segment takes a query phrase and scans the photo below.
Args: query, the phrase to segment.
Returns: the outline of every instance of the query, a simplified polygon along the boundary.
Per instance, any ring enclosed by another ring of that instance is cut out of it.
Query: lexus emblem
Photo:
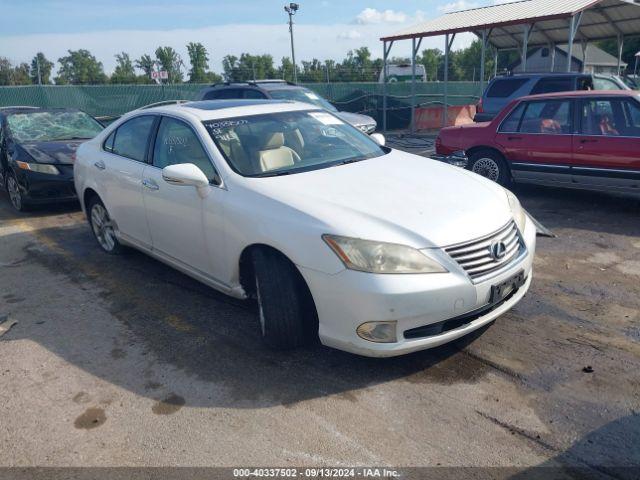
[[[506,255],[507,251],[507,247],[505,243],[501,241],[494,241],[490,247],[490,251],[491,255],[494,260],[499,260],[503,259]]]

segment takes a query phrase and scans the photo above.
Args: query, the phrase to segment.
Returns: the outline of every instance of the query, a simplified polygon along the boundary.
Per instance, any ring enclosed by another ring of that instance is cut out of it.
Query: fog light
[[[369,322],[361,324],[357,329],[357,333],[359,337],[371,342],[380,343],[393,343],[397,342],[396,327],[397,321],[384,321],[382,322]]]

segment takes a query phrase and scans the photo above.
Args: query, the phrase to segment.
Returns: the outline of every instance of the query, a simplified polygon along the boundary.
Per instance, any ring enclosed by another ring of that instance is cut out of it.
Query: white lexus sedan
[[[266,342],[275,348],[293,348],[319,337],[322,344],[358,354],[379,357],[394,356],[441,345],[465,335],[489,323],[518,303],[530,287],[537,229],[512,193],[474,173],[385,147],[382,135],[370,137],[328,112],[304,103],[264,100],[219,100],[158,107],[131,112],[78,149],[74,184],[98,244],[108,254],[118,254],[126,245],[140,250],[218,290],[237,298],[255,298],[258,304],[260,329]]]

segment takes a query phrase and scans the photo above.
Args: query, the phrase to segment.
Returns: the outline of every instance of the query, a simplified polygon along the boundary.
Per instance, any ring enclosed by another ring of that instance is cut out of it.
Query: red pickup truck
[[[457,165],[464,165],[472,171],[504,185],[513,181],[518,182],[640,194],[640,94],[635,91],[579,91],[523,97],[513,101],[490,122],[443,128],[436,141],[436,158]]]

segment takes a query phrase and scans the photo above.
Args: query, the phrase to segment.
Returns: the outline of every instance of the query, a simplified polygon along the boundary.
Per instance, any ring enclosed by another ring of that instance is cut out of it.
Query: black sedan
[[[77,200],[73,180],[73,165],[77,148],[83,142],[93,137],[103,129],[102,125],[92,117],[81,111],[73,109],[44,109],[29,107],[8,107],[0,109],[0,184],[6,188],[12,205],[17,211],[23,211],[31,205]]]

